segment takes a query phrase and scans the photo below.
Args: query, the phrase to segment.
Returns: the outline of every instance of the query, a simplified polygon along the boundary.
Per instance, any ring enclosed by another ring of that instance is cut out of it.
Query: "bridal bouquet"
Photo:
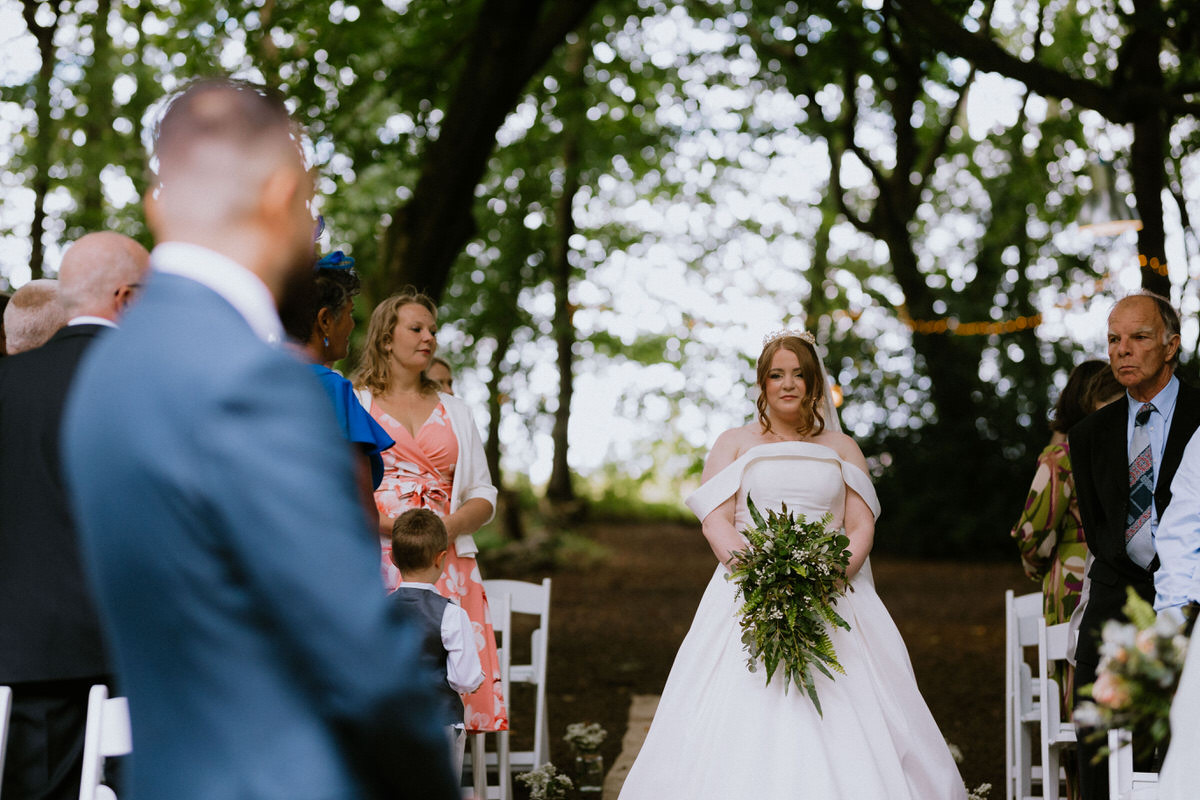
[[[1091,694],[1093,701],[1081,703],[1074,711],[1074,721],[1086,727],[1098,728],[1101,733],[1113,728],[1135,728],[1148,731],[1150,742],[1143,742],[1145,747],[1152,747],[1165,741],[1169,731],[1169,712],[1185,659],[1188,642],[1179,625],[1165,619],[1158,619],[1152,607],[1131,588],[1124,611],[1131,623],[1109,620],[1102,629],[1101,656],[1095,683],[1083,690]]]
[[[832,672],[844,674],[833,647],[828,626],[835,625],[849,630],[849,625],[833,610],[837,599],[846,589],[846,569],[850,559],[849,539],[843,532],[830,529],[831,513],[814,523],[789,512],[785,505],[779,513],[769,510],[765,519],[749,497],[746,502],[755,527],[743,531],[749,547],[735,552],[730,578],[736,581],[744,603],[740,611],[741,637],[749,656],[749,671],[756,672],[760,661],[765,668],[768,683],[782,665],[785,693],[791,683],[805,690],[821,714],[815,683],[816,670],[832,679]]]

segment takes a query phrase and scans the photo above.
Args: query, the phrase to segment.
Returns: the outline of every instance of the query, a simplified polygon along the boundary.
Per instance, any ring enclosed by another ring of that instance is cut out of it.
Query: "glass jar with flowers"
[[[573,723],[568,725],[564,740],[575,750],[575,768],[580,798],[598,798],[602,795],[604,774],[605,774],[603,758],[599,748],[607,736],[606,730],[597,723]]]

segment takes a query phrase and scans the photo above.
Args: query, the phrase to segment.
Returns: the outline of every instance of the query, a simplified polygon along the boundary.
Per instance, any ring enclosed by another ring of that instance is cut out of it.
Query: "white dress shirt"
[[[81,315],[72,318],[67,322],[67,326],[72,326],[88,324],[99,325],[115,329],[118,327],[115,322],[106,318],[89,315]]]
[[[198,282],[220,295],[236,309],[259,338],[276,345],[284,340],[284,333],[274,298],[265,283],[249,269],[221,254],[198,245],[180,242],[166,242],[156,246],[150,255],[151,266],[155,271],[175,275]]]
[[[1200,429],[1189,440],[1171,484],[1172,499],[1157,529],[1155,537],[1155,549],[1161,564],[1154,575],[1156,593],[1155,610],[1175,608],[1200,599],[1200,490]]]
[[[441,635],[442,643],[447,653],[447,681],[454,690],[462,694],[472,692],[482,684],[484,675],[475,642],[473,626],[466,611],[451,600],[446,607],[441,623]],[[439,594],[434,584],[406,581],[403,585],[407,588],[420,588]]]

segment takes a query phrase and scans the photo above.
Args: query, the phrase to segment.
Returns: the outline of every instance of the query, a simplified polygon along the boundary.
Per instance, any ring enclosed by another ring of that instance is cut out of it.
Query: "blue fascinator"
[[[317,269],[331,269],[346,270],[353,269],[356,262],[354,258],[347,256],[342,250],[336,250],[324,256],[317,261],[315,267]]]

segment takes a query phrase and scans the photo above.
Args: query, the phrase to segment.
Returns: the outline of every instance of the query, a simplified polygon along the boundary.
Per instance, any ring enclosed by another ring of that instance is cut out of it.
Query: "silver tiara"
[[[762,341],[762,346],[765,347],[769,344],[782,338],[791,337],[800,338],[811,345],[815,345],[815,337],[808,331],[801,329],[782,329],[770,333],[765,336]]]

